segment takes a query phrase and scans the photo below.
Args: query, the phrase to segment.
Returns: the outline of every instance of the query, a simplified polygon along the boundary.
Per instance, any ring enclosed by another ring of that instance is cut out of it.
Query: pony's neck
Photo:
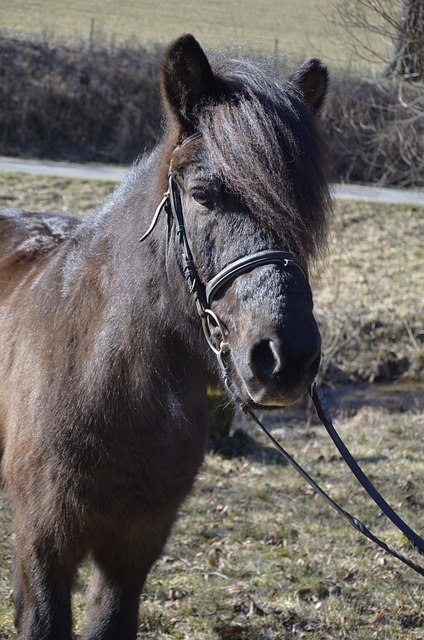
[[[191,350],[192,355],[201,354],[204,362],[205,345],[194,301],[182,274],[176,246],[167,246],[167,217],[163,212],[151,236],[140,244],[139,239],[148,228],[166,187],[167,164],[163,161],[165,142],[134,167],[103,207],[87,216],[79,229],[77,241],[68,255],[67,264],[71,286],[79,290],[97,288],[98,300],[104,300],[105,307],[100,309],[105,325],[111,310],[122,323],[116,330],[139,336],[140,326],[146,334],[151,333],[151,341],[141,338],[145,343],[143,351],[158,341],[170,342],[173,350],[178,344]]]

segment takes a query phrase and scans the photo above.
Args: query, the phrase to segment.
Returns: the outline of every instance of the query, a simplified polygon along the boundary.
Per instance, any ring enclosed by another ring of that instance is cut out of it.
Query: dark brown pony
[[[161,88],[168,132],[153,152],[140,159],[108,202],[82,219],[54,215],[7,211],[0,213],[0,424],[3,477],[14,506],[16,539],[14,593],[16,626],[21,640],[71,640],[70,594],[77,565],[89,554],[93,562],[85,640],[130,640],[136,637],[139,596],[149,570],[161,552],[183,499],[188,494],[203,458],[207,431],[207,385],[218,383],[222,373],[213,352],[208,348],[182,263],[179,231],[171,217],[161,213],[151,234],[139,244],[167,188],[168,168],[181,201],[189,245],[200,282],[206,283],[229,264],[255,252],[291,251],[302,268],[273,263],[252,268],[222,285],[210,307],[221,321],[227,370],[236,394],[249,405],[282,407],[299,398],[316,374],[320,357],[320,337],[312,311],[312,296],[305,273],[325,242],[328,195],[320,140],[314,117],[326,94],[327,71],[318,60],[310,60],[279,86],[258,65],[216,57],[209,61],[193,36],[183,36],[167,49],[161,69]],[[197,131],[199,135],[179,144]]]

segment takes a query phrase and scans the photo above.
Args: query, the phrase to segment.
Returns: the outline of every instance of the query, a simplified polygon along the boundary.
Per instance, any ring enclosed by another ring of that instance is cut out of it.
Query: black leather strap
[[[385,551],[395,557],[420,575],[424,577],[424,567],[410,558],[406,556],[386,543],[373,533],[357,518],[344,509],[323,490],[320,486],[296,461],[279,443],[256,415],[251,408],[239,401],[239,405],[242,411],[248,416],[260,427],[283,457],[309,484],[323,498],[355,529]],[[376,499],[376,493],[389,508],[390,512],[394,513],[367,478],[367,482],[363,486],[384,512],[408,538],[412,545],[419,553],[423,553],[424,549],[423,545],[424,541],[414,532],[396,515],[396,519],[393,519],[386,509]],[[333,437],[328,428],[328,424],[332,420],[322,404],[322,398],[317,386],[313,384],[310,390],[311,395],[320,418],[332,438]],[[228,381],[228,387],[231,393],[231,381]],[[369,490],[370,484],[373,490],[371,494]],[[352,458],[354,465],[358,466],[356,462]],[[358,475],[354,472],[358,479]]]
[[[220,289],[224,287],[242,274],[250,271],[255,268],[270,264],[280,264],[285,267],[296,267],[300,269],[307,280],[307,275],[297,258],[290,252],[279,250],[264,250],[243,257],[228,265],[210,280],[206,287],[206,299],[208,304],[210,304]]]
[[[422,555],[424,555],[424,539],[409,527],[380,494],[366,475],[362,470],[338,434],[334,426],[330,415],[325,406],[324,396],[322,391],[314,382],[310,390],[310,394],[318,415],[325,428],[345,461],[354,475],[369,495],[376,503],[383,512],[406,537],[410,542],[414,549]]]

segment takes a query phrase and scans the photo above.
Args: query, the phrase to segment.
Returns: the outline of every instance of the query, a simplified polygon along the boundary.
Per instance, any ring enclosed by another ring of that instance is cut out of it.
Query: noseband
[[[357,518],[353,516],[330,497],[279,443],[251,409],[238,396],[229,377],[227,358],[229,347],[223,325],[218,316],[211,310],[211,304],[218,293],[241,275],[261,266],[275,264],[288,268],[297,267],[308,281],[307,274],[296,256],[290,252],[281,250],[265,250],[245,256],[229,264],[220,271],[207,283],[203,283],[196,268],[185,228],[181,196],[177,185],[172,175],[172,160],[168,174],[168,188],[157,208],[150,227],[140,239],[140,242],[147,238],[156,226],[160,213],[164,210],[167,214],[170,227],[173,221],[182,251],[183,271],[195,300],[196,306],[207,342],[216,355],[221,366],[224,380],[232,398],[238,404],[240,409],[260,427],[284,458],[310,485],[319,494],[360,533],[418,573],[424,577],[424,567],[387,544],[375,535]],[[397,528],[403,532],[415,550],[424,556],[424,540],[403,521],[378,492],[354,459],[334,428],[329,412],[326,408],[322,391],[314,381],[310,387],[309,391],[318,416],[347,464],[365,490]],[[181,142],[177,150],[202,136],[201,132],[196,132]],[[219,348],[215,347],[212,332],[219,334]]]
[[[168,174],[168,188],[156,211],[150,226],[144,235],[140,238],[140,242],[146,239],[154,229],[160,214],[164,210],[167,214],[169,220],[173,221],[182,252],[182,259],[183,271],[195,300],[197,311],[201,319],[204,333],[209,346],[219,358],[222,367],[222,355],[229,352],[229,347],[225,337],[225,331],[222,323],[216,314],[211,308],[211,304],[221,290],[229,285],[242,274],[249,272],[258,267],[274,264],[287,268],[295,267],[300,270],[305,279],[309,280],[307,274],[296,255],[288,251],[269,249],[253,253],[236,260],[227,265],[208,282],[204,283],[198,273],[190,247],[185,225],[180,191],[172,175],[172,160]],[[175,150],[180,149],[202,136],[202,132],[196,132],[178,144]],[[212,331],[219,333],[219,348],[216,347],[212,337]]]

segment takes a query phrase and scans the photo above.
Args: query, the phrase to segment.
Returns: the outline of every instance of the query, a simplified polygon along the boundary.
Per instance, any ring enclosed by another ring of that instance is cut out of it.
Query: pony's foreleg
[[[31,539],[32,532],[28,531],[24,540],[17,535],[14,568],[14,588],[13,595],[15,607],[14,623],[20,640],[71,640],[71,633],[72,621],[70,599],[72,573],[69,569],[69,556],[65,568],[54,550],[55,546],[54,542],[50,543],[44,539]]]
[[[91,577],[88,618],[86,631],[83,635],[83,640],[131,640],[136,639],[139,602],[139,598],[144,579],[144,576],[120,576],[96,566]]]
[[[92,551],[94,566],[89,589],[89,605],[86,630],[82,640],[135,640],[137,633],[139,598],[145,580],[153,564],[159,556],[165,543],[175,517],[176,509],[171,509],[167,512],[161,508],[156,514],[145,517],[136,523],[132,523],[113,533],[103,531]]]

